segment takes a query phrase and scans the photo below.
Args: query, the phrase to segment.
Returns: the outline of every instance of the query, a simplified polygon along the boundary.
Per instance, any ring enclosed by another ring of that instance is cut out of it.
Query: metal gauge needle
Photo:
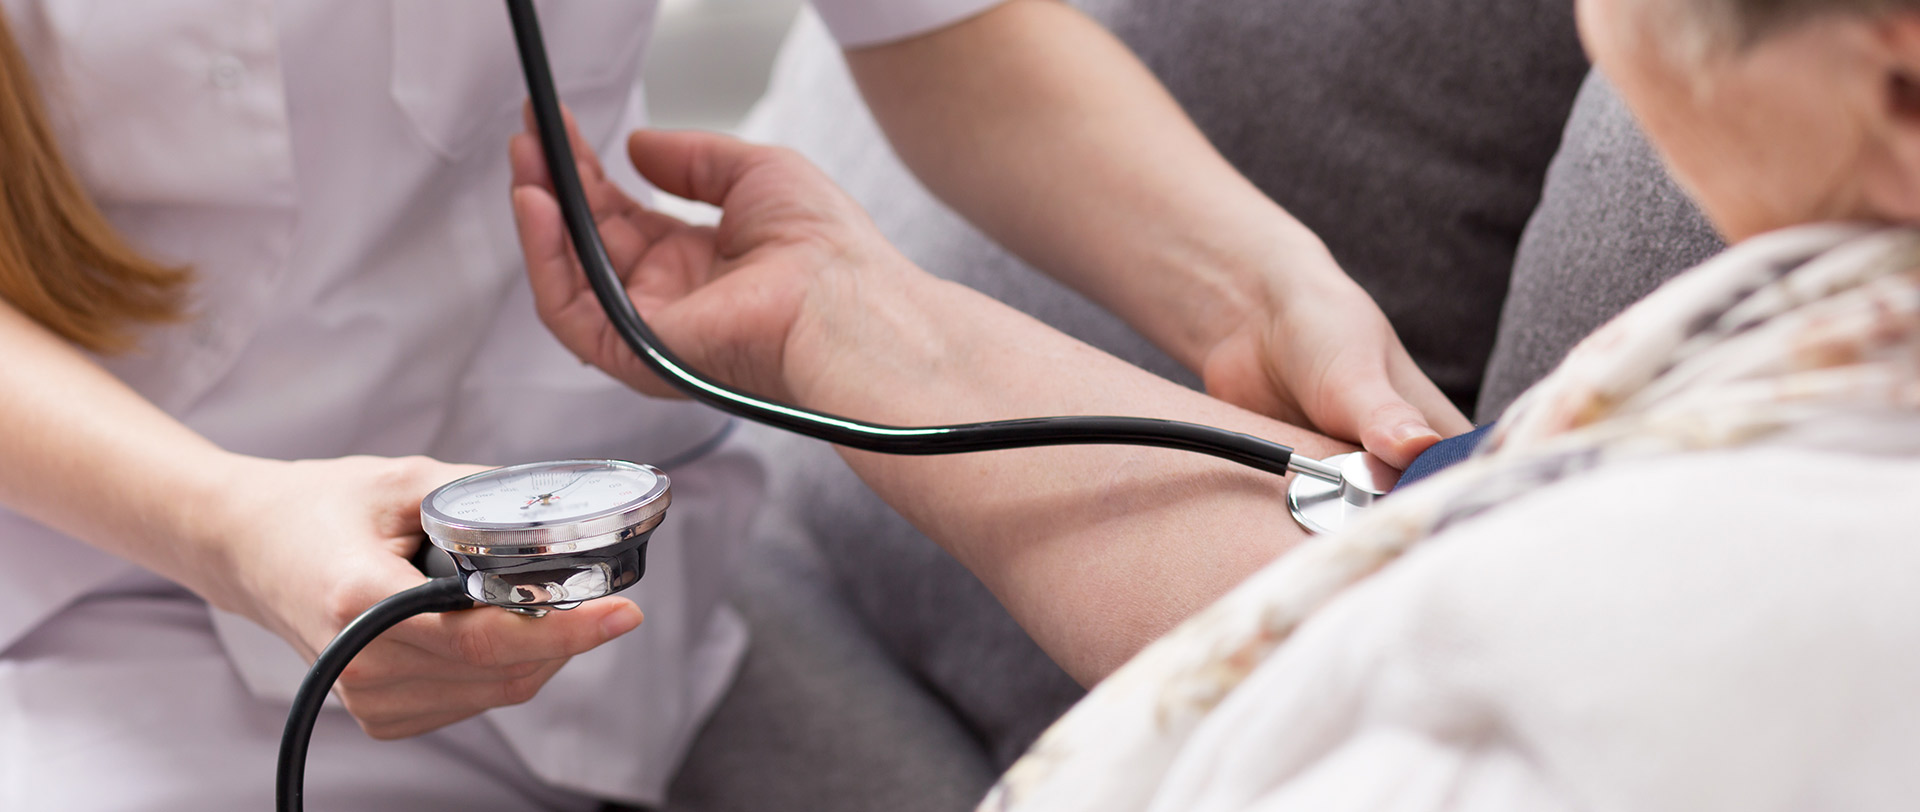
[[[569,482],[554,491],[534,497],[528,500],[520,509],[525,510],[537,503],[545,502],[568,490],[581,481],[592,472],[588,471],[577,475]]]

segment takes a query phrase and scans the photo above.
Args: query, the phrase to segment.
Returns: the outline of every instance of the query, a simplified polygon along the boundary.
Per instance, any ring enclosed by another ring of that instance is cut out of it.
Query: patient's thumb
[[[628,141],[628,152],[635,168],[651,183],[666,193],[683,198],[719,205],[740,177],[757,160],[777,149],[753,144],[723,134],[701,131],[674,131],[642,129],[631,134]]]

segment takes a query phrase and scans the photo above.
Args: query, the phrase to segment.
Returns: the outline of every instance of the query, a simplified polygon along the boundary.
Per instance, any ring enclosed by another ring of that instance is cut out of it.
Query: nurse
[[[486,465],[584,455],[658,462],[675,477],[674,519],[654,539],[648,580],[626,595],[535,620],[489,611],[414,619],[365,652],[336,689],[344,707],[320,720],[307,782],[314,808],[593,808],[606,799],[653,806],[742,652],[746,632],[718,598],[725,560],[753,514],[761,473],[722,417],[690,405],[644,401],[578,363],[537,324],[508,210],[502,145],[518,127],[522,91],[504,13],[462,0],[399,0],[391,4],[206,0],[156,7],[61,0],[5,0],[19,54],[6,55],[8,201],[22,238],[9,243],[0,312],[0,557],[9,610],[0,621],[0,808],[188,809],[265,807],[279,722],[307,658],[372,601],[415,584],[418,498],[436,485]],[[1121,313],[1224,393],[1308,417],[1399,459],[1463,422],[1410,364],[1378,313],[1304,230],[1230,170],[1126,52],[1069,7],[1044,0],[821,1],[875,110],[928,183],[997,237]],[[542,12],[559,83],[593,152],[610,153],[644,118],[638,75],[653,3],[563,3]],[[1307,301],[1355,331],[1349,386],[1295,395],[1287,376],[1317,376],[1316,365],[1279,363],[1267,317]],[[637,196],[644,184],[615,159],[606,177]],[[100,290],[130,287],[135,305],[113,308]],[[134,249],[109,250],[115,229]]]

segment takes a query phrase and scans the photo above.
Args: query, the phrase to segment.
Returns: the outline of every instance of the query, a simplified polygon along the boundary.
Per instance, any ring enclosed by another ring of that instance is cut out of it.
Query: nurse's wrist
[[[217,608],[244,613],[246,607],[241,545],[271,525],[272,517],[260,515],[247,495],[247,485],[270,475],[266,466],[272,461],[236,454],[215,448],[197,454],[160,484],[162,509],[155,510],[153,524],[165,540],[158,542],[153,560],[142,563],[194,592]]]
[[[1256,250],[1219,256],[1207,267],[1189,271],[1206,283],[1194,285],[1190,294],[1173,299],[1179,305],[1164,309],[1159,328],[1149,335],[1164,351],[1198,374],[1221,343],[1251,325],[1265,325],[1283,317],[1288,307],[1320,301],[1329,289],[1353,287],[1353,283],[1318,236],[1287,217],[1275,233],[1268,233]]]

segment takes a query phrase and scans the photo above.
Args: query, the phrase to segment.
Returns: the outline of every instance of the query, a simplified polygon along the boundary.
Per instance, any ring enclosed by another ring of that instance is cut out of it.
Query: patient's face
[[[1597,66],[1607,75],[1667,161],[1673,174],[1731,241],[1804,221],[1885,218],[1875,207],[1874,172],[1886,170],[1869,137],[1876,105],[1882,102],[1880,67],[1869,64],[1860,37],[1872,36],[1866,24],[1850,20],[1816,20],[1789,27],[1736,54],[1688,57],[1681,46],[1673,4],[1693,0],[1578,0],[1582,37]]]

